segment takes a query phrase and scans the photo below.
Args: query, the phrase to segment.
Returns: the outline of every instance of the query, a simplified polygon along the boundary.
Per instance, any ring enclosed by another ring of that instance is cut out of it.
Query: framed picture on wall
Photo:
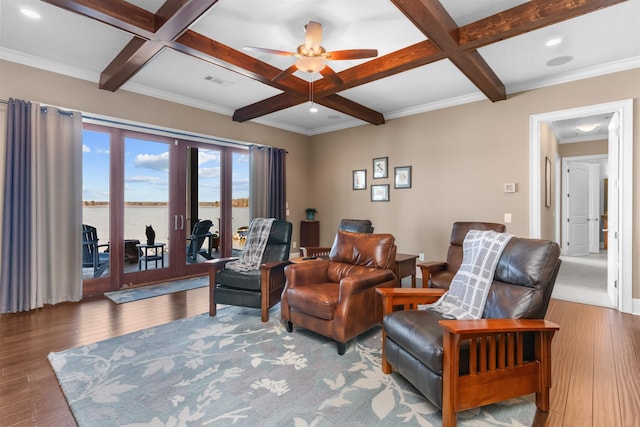
[[[389,184],[383,184],[381,185],[371,185],[371,202],[384,202],[389,201]]]
[[[388,178],[388,157],[382,157],[378,158],[373,158],[373,179],[384,178]]]
[[[400,189],[411,188],[411,166],[404,166],[400,167],[394,167],[394,189]]]
[[[364,170],[354,170],[353,173],[353,190],[365,190],[366,188],[366,169],[362,169]]]

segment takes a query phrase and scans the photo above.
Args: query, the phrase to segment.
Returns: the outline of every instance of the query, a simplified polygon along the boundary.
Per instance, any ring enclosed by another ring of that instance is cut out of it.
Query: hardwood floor
[[[75,304],[61,304],[26,313],[0,315],[0,426],[74,426],[75,422],[47,359],[47,353],[87,344],[208,311],[208,288],[194,290],[118,305],[102,297]],[[553,386],[551,390],[551,410],[546,414],[537,414],[534,426],[637,426],[640,419],[640,317],[623,314],[611,309],[556,300],[552,301],[546,318],[562,326],[553,341]]]

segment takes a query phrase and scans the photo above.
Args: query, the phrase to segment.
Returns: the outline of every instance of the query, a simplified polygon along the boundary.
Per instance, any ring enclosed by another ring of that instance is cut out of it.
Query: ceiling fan
[[[291,52],[264,48],[244,46],[244,50],[284,56],[292,56],[298,58],[295,64],[284,70],[271,80],[275,82],[298,70],[309,73],[320,72],[324,77],[329,79],[338,84],[343,83],[337,75],[328,65],[327,67],[325,60],[345,60],[362,59],[374,57],[378,55],[377,49],[357,49],[333,51],[328,52],[320,45],[322,37],[322,25],[314,21],[309,21],[305,26],[305,42],[297,47],[296,52]]]

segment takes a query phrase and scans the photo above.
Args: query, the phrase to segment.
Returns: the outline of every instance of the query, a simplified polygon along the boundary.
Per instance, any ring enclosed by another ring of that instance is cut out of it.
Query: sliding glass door
[[[242,249],[243,239],[239,232],[249,223],[248,192],[248,151],[198,142],[188,141],[126,130],[85,124],[84,137],[83,222],[96,228],[100,243],[104,243],[99,256],[107,259],[106,269],[96,275],[93,268],[83,268],[86,292],[94,293],[147,283],[168,281],[181,277],[207,274],[206,260],[232,255],[233,250]]]

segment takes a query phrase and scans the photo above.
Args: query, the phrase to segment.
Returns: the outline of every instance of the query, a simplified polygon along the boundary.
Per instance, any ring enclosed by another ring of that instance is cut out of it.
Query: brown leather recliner
[[[469,230],[492,230],[501,233],[506,232],[506,225],[498,223],[476,222],[455,222],[453,225],[446,261],[432,261],[418,264],[417,266],[421,269],[423,287],[430,287],[444,289],[448,289],[454,276],[460,267],[463,256],[463,242],[465,237]]]
[[[328,260],[319,259],[291,264],[285,268],[286,283],[281,297],[281,316],[287,323],[287,330],[291,333],[295,324],[337,341],[338,354],[343,355],[348,341],[381,322],[382,318],[381,298],[375,291],[380,287],[398,287],[398,282],[393,271],[396,253],[395,238],[390,234],[374,234],[339,231],[337,235]]]
[[[338,228],[340,230],[361,233],[374,233],[374,228],[370,220],[348,219],[341,219]],[[300,255],[307,258],[313,257],[320,258],[328,258],[330,253],[331,247],[300,247]]]
[[[447,320],[439,313],[428,310],[411,310],[391,312],[394,307],[434,302],[438,293],[445,293],[443,289],[409,289],[413,295],[398,292],[406,289],[382,289],[384,305],[390,313],[385,315],[383,325],[383,348],[382,371],[389,374],[394,370],[401,374],[429,400],[442,410],[443,426],[456,426],[456,412],[536,392],[536,406],[542,411],[549,411],[549,390],[551,386],[551,340],[559,326],[544,319],[561,262],[559,245],[551,241],[513,237],[506,246],[498,262],[481,320]]]

